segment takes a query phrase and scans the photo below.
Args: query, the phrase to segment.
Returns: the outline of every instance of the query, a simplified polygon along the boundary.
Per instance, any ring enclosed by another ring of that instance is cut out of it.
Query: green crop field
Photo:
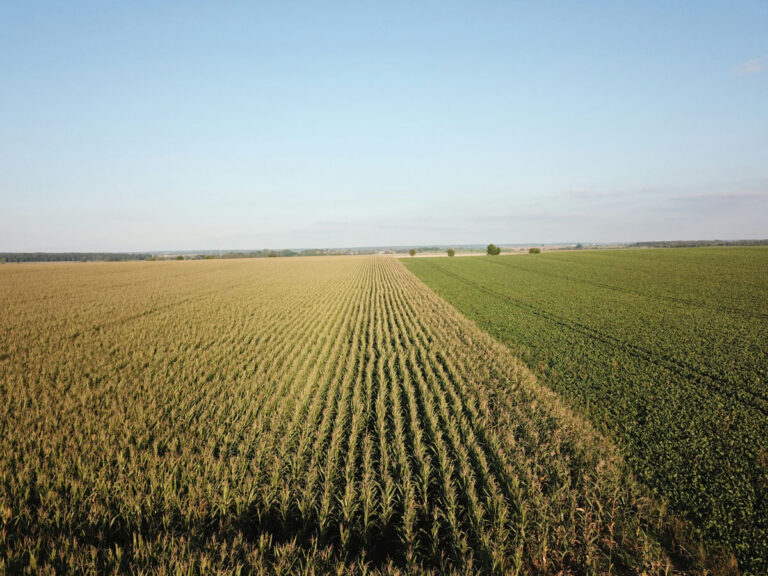
[[[0,274],[0,573],[268,574],[444,573],[549,574],[696,572],[702,553],[683,525],[640,485],[610,441],[539,382],[510,350],[487,335],[432,292],[395,259],[386,256],[226,261],[3,265]]]
[[[413,259],[404,264],[456,308],[526,361],[542,381],[615,440],[639,478],[709,540],[731,547],[744,571],[761,574],[768,572],[768,248],[698,248],[694,249],[592,251],[452,259]]]

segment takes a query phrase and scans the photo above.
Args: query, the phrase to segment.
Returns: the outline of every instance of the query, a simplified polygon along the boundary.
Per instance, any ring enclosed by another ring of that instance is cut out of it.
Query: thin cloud
[[[614,190],[603,190],[581,189],[571,189],[566,191],[566,195],[577,198],[610,198],[622,196],[626,194],[626,191]]]
[[[662,201],[645,207],[644,211],[650,213],[663,213],[674,214],[680,218],[697,218],[703,215],[720,218],[729,213],[752,213],[757,214],[763,212],[768,205],[768,191],[761,190],[708,192],[689,194],[677,194],[667,197]]]
[[[756,189],[754,190],[740,190],[717,192],[708,192],[678,195],[675,199],[684,200],[702,200],[721,199],[726,200],[759,198],[764,199],[768,199],[768,189],[764,190]]]
[[[552,221],[566,221],[585,217],[585,213],[566,211],[547,211],[549,212],[520,210],[518,211],[507,211],[501,214],[487,215],[481,215],[471,219],[470,221],[477,224],[496,223],[501,223],[513,221],[543,222]]]
[[[731,70],[735,76],[745,76],[758,74],[763,72],[768,69],[768,55],[764,55],[750,60],[740,64]]]

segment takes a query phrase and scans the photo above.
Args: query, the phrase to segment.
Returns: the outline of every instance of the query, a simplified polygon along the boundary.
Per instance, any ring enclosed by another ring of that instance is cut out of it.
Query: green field
[[[760,573],[768,572],[768,248],[704,248],[696,249],[594,251],[494,257],[411,259],[404,264],[441,296],[524,359],[544,381],[617,441],[639,477],[711,540],[731,546],[744,570]]]

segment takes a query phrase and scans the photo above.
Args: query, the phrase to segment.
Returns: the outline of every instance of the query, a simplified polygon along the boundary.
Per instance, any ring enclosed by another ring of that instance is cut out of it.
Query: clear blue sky
[[[555,3],[543,2],[207,2],[4,2],[0,6],[0,251],[132,250],[537,242],[768,237],[768,2]]]

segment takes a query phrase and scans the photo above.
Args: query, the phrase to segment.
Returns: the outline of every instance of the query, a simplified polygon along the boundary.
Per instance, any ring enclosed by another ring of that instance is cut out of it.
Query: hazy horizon
[[[335,251],[364,250],[381,250],[385,249],[402,250],[413,248],[420,249],[436,248],[441,250],[449,248],[462,249],[484,249],[490,243],[456,242],[452,243],[432,243],[410,244],[330,246],[264,246],[209,248],[202,247],[194,248],[158,248],[139,250],[49,250],[0,250],[0,254],[80,254],[177,254],[186,253],[190,254],[241,253],[268,251],[312,251],[316,250]],[[768,238],[759,238],[669,238],[622,241],[591,242],[575,240],[571,241],[539,242],[507,242],[492,240],[493,243],[503,248],[548,247],[566,247],[582,245],[586,248],[595,248],[619,246],[629,246],[635,244],[689,242],[767,242]]]
[[[0,9],[0,252],[128,252],[236,249],[488,244],[606,243],[660,240],[755,239],[768,238],[768,4],[752,1],[735,3],[544,4],[540,3],[298,4],[233,2],[225,5],[7,2]]]

